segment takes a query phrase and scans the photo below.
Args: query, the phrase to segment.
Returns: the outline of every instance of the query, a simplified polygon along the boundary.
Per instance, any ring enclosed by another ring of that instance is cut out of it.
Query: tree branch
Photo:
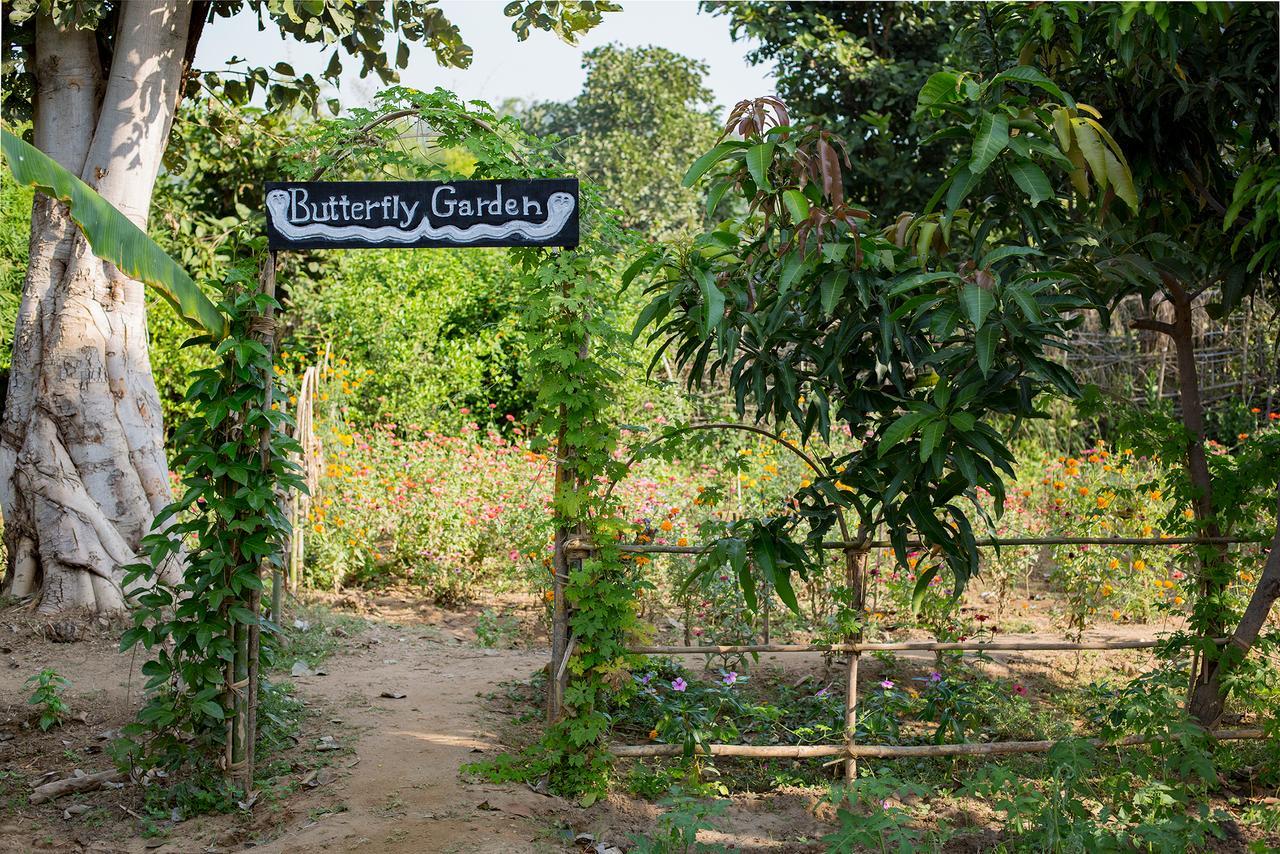
[[[1175,328],[1173,324],[1167,322],[1159,321],[1153,318],[1140,318],[1130,322],[1130,329],[1141,329],[1158,332],[1171,336],[1175,333]]]

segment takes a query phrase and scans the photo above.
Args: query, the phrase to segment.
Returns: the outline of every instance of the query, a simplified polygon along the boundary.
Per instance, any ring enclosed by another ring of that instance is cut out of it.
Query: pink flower
[[[730,671],[725,673],[722,679],[723,683],[728,686],[732,686],[737,681],[738,675],[735,671]]]
[[[1027,696],[1027,691],[1026,687],[1019,683],[1016,683],[1013,688],[1013,693],[1018,696]]]
[[[686,681],[681,677],[677,677],[671,684],[672,689],[677,692],[684,692],[687,687]]]
[[[893,688],[895,683],[890,680],[886,679],[880,683],[880,687],[885,690],[889,690]]]

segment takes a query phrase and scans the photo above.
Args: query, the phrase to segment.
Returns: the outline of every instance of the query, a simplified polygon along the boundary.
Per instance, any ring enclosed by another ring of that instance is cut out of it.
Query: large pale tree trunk
[[[16,596],[36,596],[44,613],[80,606],[109,611],[127,606],[121,568],[133,559],[157,512],[171,500],[159,402],[149,363],[143,286],[96,257],[62,205],[38,195],[32,217],[30,260],[16,326],[9,391],[0,432],[0,497],[9,562],[4,589]],[[143,228],[175,109],[192,15],[192,0],[141,0],[121,5],[111,68],[104,77],[93,31],[61,30],[48,18],[37,21],[35,143]]]

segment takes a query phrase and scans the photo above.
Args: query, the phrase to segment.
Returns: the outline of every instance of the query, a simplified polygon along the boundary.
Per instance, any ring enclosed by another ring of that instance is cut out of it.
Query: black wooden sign
[[[540,180],[466,180],[447,182],[270,182],[265,185],[269,244],[272,249],[549,246],[574,247],[579,243],[578,179],[544,179]]]

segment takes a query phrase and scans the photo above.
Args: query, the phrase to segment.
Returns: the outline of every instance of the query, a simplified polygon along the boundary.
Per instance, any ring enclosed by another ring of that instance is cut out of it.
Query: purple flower
[[[639,679],[641,685],[648,685],[653,675],[652,673],[647,673]]]
[[[936,683],[941,682],[943,678],[941,673],[937,671],[932,671],[929,675],[928,680],[932,683]]]
[[[726,686],[731,686],[737,682],[738,674],[734,671],[729,671],[723,675],[722,680]]]
[[[672,689],[677,692],[684,692],[687,687],[686,681],[681,677],[677,677],[671,684]]]
[[[886,679],[880,683],[880,687],[885,690],[889,690],[894,687],[894,683],[890,680]]]
[[[815,698],[824,699],[830,694],[829,688],[825,687],[819,691],[815,694]]]

